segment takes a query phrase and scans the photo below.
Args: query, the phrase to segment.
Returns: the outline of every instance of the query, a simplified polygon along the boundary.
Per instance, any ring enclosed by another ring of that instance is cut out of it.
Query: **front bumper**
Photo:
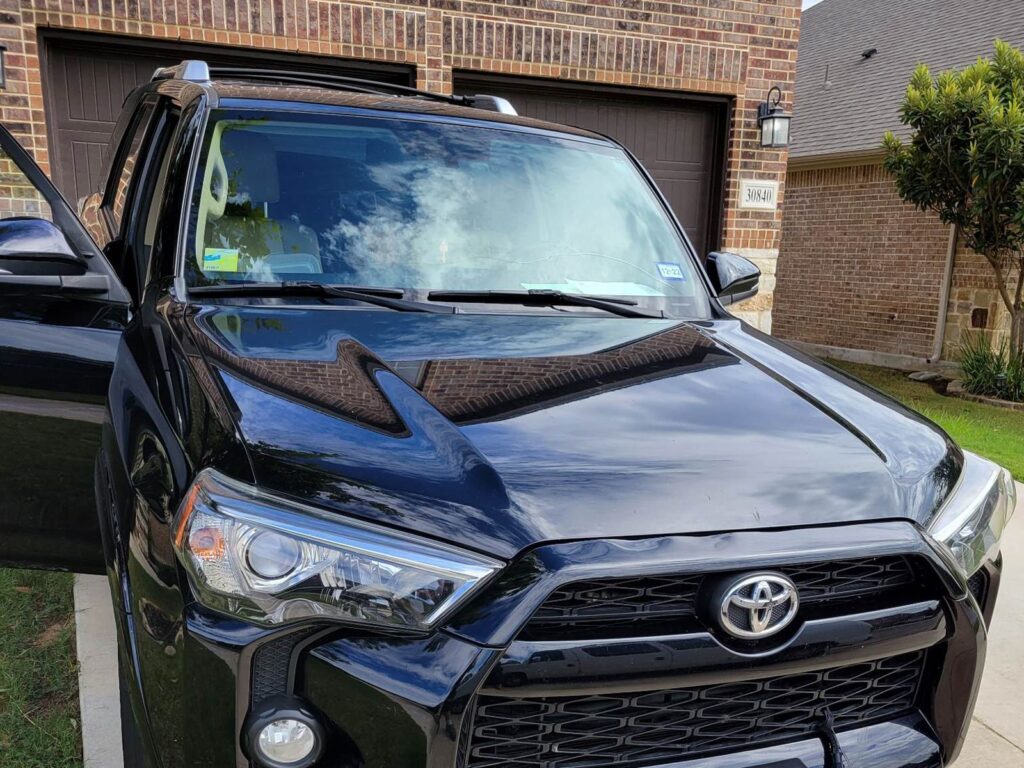
[[[190,669],[205,671],[189,684],[202,700],[221,702],[215,717],[197,710],[181,712],[194,744],[180,751],[191,766],[249,766],[237,740],[251,703],[269,694],[294,693],[319,710],[333,735],[323,766],[361,765],[370,768],[472,768],[499,764],[473,755],[473,712],[483,698],[538,702],[573,696],[608,698],[780,678],[821,677],[825,671],[920,654],[922,672],[910,706],[859,721],[839,719],[781,737],[742,739],[701,754],[677,754],[674,759],[617,763],[695,768],[926,768],[947,766],[958,753],[966,733],[984,663],[986,624],[998,591],[999,565],[986,566],[985,576],[968,587],[910,523],[894,522],[834,528],[556,544],[537,548],[511,566],[444,629],[427,637],[403,637],[310,625],[270,634],[190,608],[185,626]],[[705,628],[690,627],[678,634],[643,639],[671,653],[630,653],[638,637],[519,640],[520,630],[554,590],[566,584],[612,576],[678,573],[710,574],[881,556],[904,555],[922,565],[922,584],[893,604],[844,615],[805,618],[772,646],[736,648]],[[566,658],[609,659],[604,663],[551,665],[551,650]],[[556,750],[547,766],[573,768],[584,763],[559,757]],[[235,697],[229,706],[223,686],[229,681]],[[508,760],[508,766],[541,764]],[[531,723],[531,728],[569,727]]]

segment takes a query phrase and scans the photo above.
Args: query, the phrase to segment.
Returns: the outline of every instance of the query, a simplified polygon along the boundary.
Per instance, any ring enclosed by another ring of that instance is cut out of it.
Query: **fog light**
[[[290,765],[302,762],[313,753],[317,745],[316,735],[306,723],[291,718],[276,720],[265,726],[259,733],[257,747],[262,756],[271,761]]]
[[[301,701],[291,697],[275,697],[259,703],[248,719],[245,729],[247,752],[251,760],[262,768],[309,768],[317,762],[323,753],[325,736],[324,731],[317,718]]]

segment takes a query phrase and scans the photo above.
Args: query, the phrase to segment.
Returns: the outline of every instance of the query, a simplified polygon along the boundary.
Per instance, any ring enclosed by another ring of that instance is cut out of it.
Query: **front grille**
[[[830,711],[838,730],[902,715],[913,710],[924,666],[924,651],[891,658],[825,670],[742,682],[653,692],[517,699],[480,695],[476,702],[465,768],[590,768],[600,766],[643,766],[807,738],[819,728]]]
[[[520,635],[522,640],[607,639],[616,637],[682,633],[696,629],[698,596],[703,580],[701,575],[682,574],[662,576],[601,579],[572,583],[554,591],[534,614]],[[797,585],[801,604],[807,606],[835,606],[837,613],[856,611],[850,604],[858,600],[879,602],[899,591],[904,598],[908,588],[919,581],[911,562],[904,556],[887,556],[771,568],[788,576]]]

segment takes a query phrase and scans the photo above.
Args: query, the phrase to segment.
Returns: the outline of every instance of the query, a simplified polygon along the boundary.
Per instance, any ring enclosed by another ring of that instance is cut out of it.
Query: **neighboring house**
[[[781,338],[813,345],[813,351],[906,367],[937,360],[955,360],[963,335],[973,328],[999,338],[1008,330],[1008,317],[999,298],[988,263],[952,239],[950,227],[902,202],[882,164],[881,139],[887,129],[906,137],[898,112],[912,71],[922,61],[934,72],[961,67],[992,53],[996,37],[1018,46],[1024,44],[1023,4],[1001,0],[825,0],[803,14],[773,330]]]
[[[596,3],[561,0],[410,0],[401,3],[364,0],[179,0],[175,2],[86,2],[82,0],[10,0],[0,12],[0,42],[7,47],[7,87],[0,94],[0,116],[49,169],[63,192],[73,200],[93,190],[99,178],[103,152],[125,94],[158,66],[198,57],[215,64],[242,64],[378,78],[441,92],[486,92],[508,97],[522,114],[591,128],[623,140],[650,169],[702,256],[711,249],[726,248],[757,258],[766,272],[765,288],[771,289],[781,221],[781,212],[739,208],[740,179],[784,182],[786,151],[760,148],[756,109],[772,85],[780,85],[787,103],[792,97],[801,0],[682,0],[602,0]],[[743,309],[754,322],[765,319],[771,291]]]

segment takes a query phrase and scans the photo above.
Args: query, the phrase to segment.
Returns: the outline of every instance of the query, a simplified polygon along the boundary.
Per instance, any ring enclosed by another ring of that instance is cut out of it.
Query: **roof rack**
[[[175,66],[157,68],[152,76],[151,81],[170,79],[177,79],[195,82],[208,82],[210,78],[210,71],[206,62],[201,60],[184,60],[179,64]]]
[[[475,108],[493,111],[509,115],[518,116],[518,113],[514,106],[506,99],[498,96],[482,94],[461,97],[467,101],[467,105]]]
[[[208,82],[215,77],[267,82],[286,83],[381,95],[402,96],[426,99],[513,115],[518,115],[513,106],[504,98],[487,95],[443,95],[396,84],[324,73],[299,72],[284,70],[238,67],[209,67],[206,62],[199,60],[185,60],[176,66],[160,68],[155,71],[152,80],[177,79],[199,82]]]

